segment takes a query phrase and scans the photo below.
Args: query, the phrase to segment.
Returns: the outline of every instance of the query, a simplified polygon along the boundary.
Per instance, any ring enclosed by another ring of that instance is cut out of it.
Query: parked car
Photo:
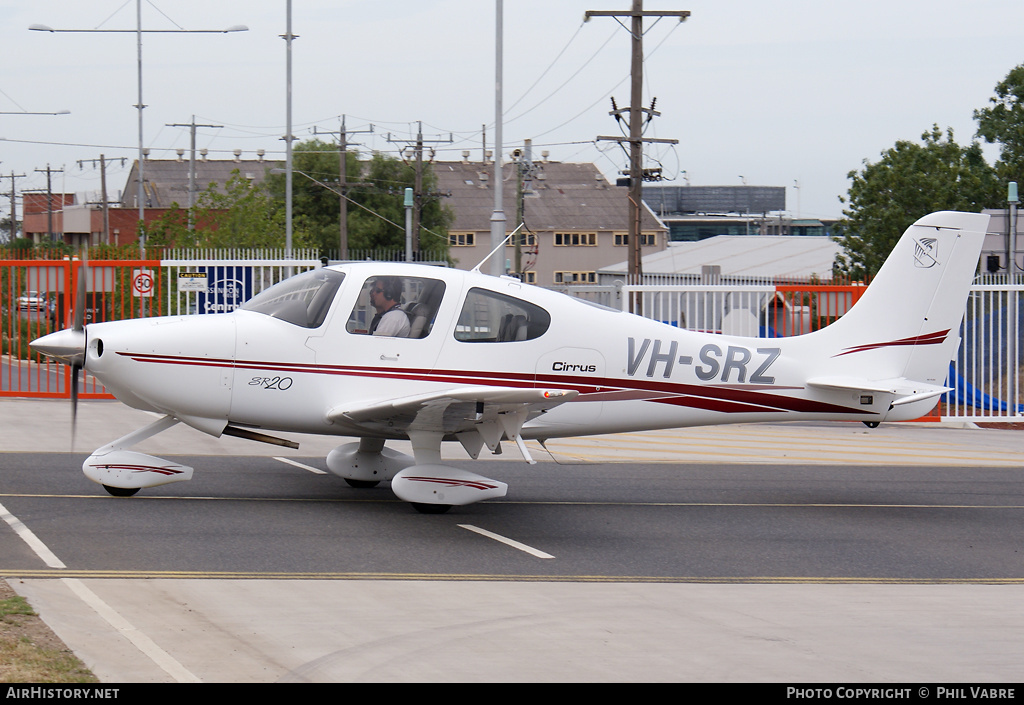
[[[48,302],[45,294],[33,291],[24,291],[17,301],[19,310],[26,310],[43,311],[48,308]]]

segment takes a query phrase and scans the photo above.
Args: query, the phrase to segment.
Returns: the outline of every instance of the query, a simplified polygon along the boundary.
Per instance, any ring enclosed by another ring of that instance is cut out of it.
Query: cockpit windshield
[[[305,328],[316,328],[323,324],[333,300],[344,278],[344,274],[333,270],[325,269],[317,269],[297,275],[278,283],[257,295],[242,305],[241,309],[265,314]]]

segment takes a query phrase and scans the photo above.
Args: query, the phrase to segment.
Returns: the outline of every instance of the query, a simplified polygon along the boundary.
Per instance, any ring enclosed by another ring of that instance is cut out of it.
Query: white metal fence
[[[976,284],[972,287],[961,331],[962,343],[956,359],[952,362],[947,385],[956,389],[947,396],[946,416],[957,419],[981,421],[1024,421],[1024,286],[1024,282]]]
[[[169,315],[227,312],[233,310],[250,298],[272,285],[290,276],[322,266],[318,258],[298,259],[165,259],[161,261],[165,280],[168,284],[164,314]]]

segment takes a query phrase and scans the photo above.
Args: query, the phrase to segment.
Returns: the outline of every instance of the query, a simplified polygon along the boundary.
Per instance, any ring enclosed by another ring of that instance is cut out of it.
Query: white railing
[[[766,310],[776,291],[773,285],[738,286],[697,284],[664,286],[650,285],[637,285],[623,286],[620,307],[627,312],[632,301],[635,307],[637,303],[643,316],[683,329],[755,337],[767,337],[770,333],[759,330],[765,326],[761,312]]]
[[[287,250],[283,248],[177,248],[166,250],[163,256],[164,260],[244,260],[248,261],[263,260],[284,260],[288,259],[303,260],[320,259],[319,250],[315,248],[309,248],[293,249],[291,257],[287,257]]]
[[[297,259],[167,259],[161,260],[165,281],[169,282],[165,315],[180,315],[196,313],[213,313],[230,311],[270,286],[292,275],[320,267],[322,262],[317,258]]]
[[[961,332],[962,343],[956,359],[952,362],[947,385],[956,389],[948,397],[947,417],[962,420],[985,421],[1024,421],[1024,287],[1024,283],[976,284],[971,288]]]

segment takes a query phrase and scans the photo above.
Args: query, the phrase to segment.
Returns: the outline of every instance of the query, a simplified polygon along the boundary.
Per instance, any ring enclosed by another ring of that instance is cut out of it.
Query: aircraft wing
[[[327,417],[331,422],[375,433],[437,433],[458,438],[471,456],[476,459],[484,443],[493,451],[500,452],[499,443],[503,435],[515,441],[528,462],[533,462],[519,433],[525,421],[578,396],[578,391],[567,389],[538,389],[492,386],[465,386],[432,393],[400,397],[358,405],[337,406],[328,412]]]
[[[895,397],[890,405],[894,407],[938,396],[952,389],[949,387],[911,380],[903,377],[885,380],[871,380],[847,377],[822,377],[807,380],[806,385],[814,387],[871,393],[884,393],[891,394]]]

